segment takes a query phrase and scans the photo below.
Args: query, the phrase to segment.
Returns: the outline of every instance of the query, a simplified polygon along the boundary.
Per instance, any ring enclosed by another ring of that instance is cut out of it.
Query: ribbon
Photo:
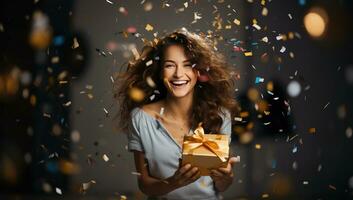
[[[203,124],[201,123],[200,122],[197,129],[195,130],[193,135],[188,137],[188,139],[182,144],[184,144],[184,148],[191,150],[198,148],[198,147],[203,146],[210,150],[212,152],[219,157],[222,161],[223,162],[227,161],[227,159],[225,157],[223,152],[219,151],[219,146],[215,140],[206,138],[204,132],[204,130],[201,125]]]

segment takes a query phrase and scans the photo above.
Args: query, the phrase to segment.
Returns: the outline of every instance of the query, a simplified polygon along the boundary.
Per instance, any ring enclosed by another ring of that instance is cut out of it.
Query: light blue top
[[[157,178],[164,179],[173,175],[177,170],[179,166],[179,160],[182,156],[182,148],[168,132],[162,123],[140,108],[136,106],[131,113],[132,119],[129,127],[128,140],[128,150],[130,151],[135,150],[143,152],[148,162],[149,170],[151,176]],[[210,176],[201,176],[199,179],[192,183],[183,187],[177,189],[161,197],[173,200],[193,199],[206,200],[219,200],[214,187],[213,182]],[[229,111],[226,111],[226,115],[219,114],[223,120],[220,133],[223,134],[231,135],[231,120]],[[229,137],[230,142],[231,137]]]

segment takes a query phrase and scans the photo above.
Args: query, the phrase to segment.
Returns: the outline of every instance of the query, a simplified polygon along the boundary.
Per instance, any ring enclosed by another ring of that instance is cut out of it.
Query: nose
[[[174,76],[178,78],[183,76],[184,75],[184,71],[183,66],[178,65],[176,68],[174,75]]]

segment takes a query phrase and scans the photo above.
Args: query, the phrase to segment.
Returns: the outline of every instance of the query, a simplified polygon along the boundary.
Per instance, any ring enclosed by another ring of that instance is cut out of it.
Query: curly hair
[[[226,109],[234,116],[238,110],[234,95],[235,80],[233,78],[230,68],[225,61],[224,56],[216,51],[210,39],[203,35],[199,35],[190,32],[183,28],[169,34],[162,38],[144,46],[140,56],[134,59],[131,59],[127,67],[127,71],[121,74],[115,83],[116,89],[114,95],[118,102],[119,128],[126,132],[131,112],[135,107],[142,107],[143,105],[158,101],[166,97],[167,90],[163,83],[161,76],[162,70],[162,65],[166,48],[172,45],[180,45],[184,48],[185,54],[190,60],[193,68],[199,71],[201,77],[206,77],[206,79],[198,79],[195,86],[193,99],[191,123],[193,127],[201,122],[206,133],[218,133],[222,124],[222,118],[219,114],[225,115]]]

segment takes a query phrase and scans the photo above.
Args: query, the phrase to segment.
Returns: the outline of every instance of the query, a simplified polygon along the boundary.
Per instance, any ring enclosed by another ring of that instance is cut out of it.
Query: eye
[[[192,65],[191,63],[187,63],[189,64],[185,64],[184,67],[188,67],[189,68],[190,67],[191,69]]]
[[[164,67],[166,68],[170,68],[175,66],[171,64],[170,64],[165,64]]]

